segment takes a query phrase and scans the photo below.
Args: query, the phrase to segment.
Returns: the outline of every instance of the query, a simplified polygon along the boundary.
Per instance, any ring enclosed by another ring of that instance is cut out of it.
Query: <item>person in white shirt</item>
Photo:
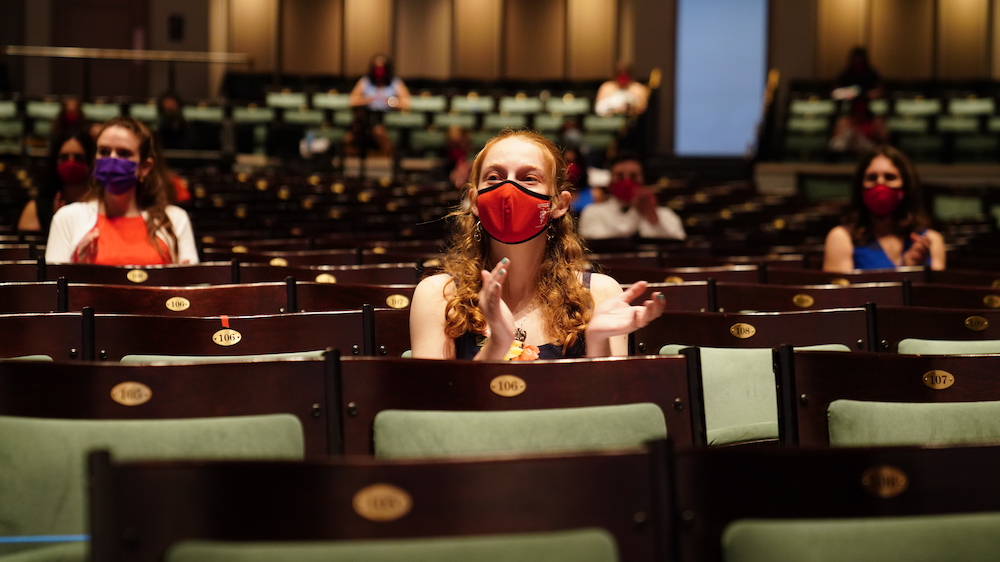
[[[625,238],[637,235],[643,238],[661,238],[682,239],[686,237],[682,221],[671,209],[658,205],[653,191],[646,187],[642,164],[635,153],[621,151],[611,164],[611,182],[609,186],[611,197],[602,202],[589,205],[582,211],[579,221],[579,233],[585,239]]]

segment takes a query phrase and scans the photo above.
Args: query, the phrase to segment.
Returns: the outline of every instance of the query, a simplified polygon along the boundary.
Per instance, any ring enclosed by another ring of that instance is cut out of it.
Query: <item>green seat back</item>
[[[86,455],[91,450],[108,449],[116,459],[300,459],[304,456],[303,431],[299,419],[289,414],[276,415],[166,420],[63,420],[0,416],[0,536],[74,535],[86,532],[85,503]],[[0,555],[39,546],[35,544],[0,544]]]
[[[701,357],[707,440],[710,445],[725,445],[778,438],[777,403],[771,348],[721,348],[701,347]],[[839,344],[796,347],[800,350],[835,351],[849,351],[849,347]],[[682,349],[690,346],[670,344],[661,348],[659,354],[677,354]]]
[[[978,354],[1000,353],[1000,340],[961,341],[957,340],[931,340],[912,338],[900,340],[897,350],[899,354],[919,355],[945,355]]]
[[[581,529],[570,531],[547,533],[358,541],[318,542],[244,543],[204,541],[187,541],[176,544],[167,553],[164,562],[324,562],[335,560],[362,562],[436,562],[462,561],[499,562],[515,561],[562,562],[617,562],[618,556],[615,540],[608,532],[600,529]]]
[[[844,447],[921,445],[986,444],[1000,444],[1000,401],[937,403],[896,403],[836,400],[828,406],[828,424],[831,446]]]
[[[1000,551],[1000,514],[996,513],[966,514],[852,519],[748,520],[736,521],[726,528],[721,542],[726,562],[789,562],[793,561],[828,562],[882,562],[890,560],[947,560],[951,562],[968,562],[994,559]]]
[[[638,446],[647,441],[666,437],[667,432],[663,412],[653,403],[591,407],[510,411],[431,411],[387,410],[377,413],[374,422],[375,455],[382,457],[427,457],[484,455],[500,452],[562,452]]]

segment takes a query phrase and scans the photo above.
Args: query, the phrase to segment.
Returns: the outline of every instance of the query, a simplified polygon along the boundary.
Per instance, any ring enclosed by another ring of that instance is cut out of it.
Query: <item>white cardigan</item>
[[[47,263],[73,263],[75,250],[82,239],[97,223],[99,206],[97,200],[78,202],[63,206],[53,216],[46,247],[45,259]],[[165,210],[177,239],[178,255],[173,255],[172,241],[166,231],[161,228],[157,233],[158,238],[164,241],[171,250],[171,259],[173,263],[197,264],[199,260],[189,216],[183,209],[169,204]],[[142,211],[143,220],[148,220],[147,212]]]

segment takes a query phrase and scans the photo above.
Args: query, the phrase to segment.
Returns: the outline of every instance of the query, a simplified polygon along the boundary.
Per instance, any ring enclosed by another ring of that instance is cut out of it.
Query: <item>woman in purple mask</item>
[[[162,181],[162,176],[151,172],[154,168],[157,156],[150,131],[141,123],[129,117],[117,117],[104,124],[97,137],[97,154],[89,189],[82,201],[62,207],[53,218],[46,250],[46,261],[50,263],[86,263],[112,265],[143,265],[199,262],[190,221],[185,211],[168,203],[170,185]]]
[[[95,143],[87,131],[75,130],[60,134],[50,140],[50,148],[47,169],[47,180],[36,198],[32,200],[25,206],[19,219],[18,230],[22,232],[48,232],[54,212],[65,205],[80,200],[88,190],[88,183],[95,154]]]
[[[855,172],[852,190],[852,206],[844,225],[833,228],[826,238],[823,270],[831,272],[849,272],[853,270],[886,269],[902,266],[929,265],[933,270],[945,269],[945,248],[942,234],[928,228],[930,221],[923,208],[923,203],[916,175],[910,162],[902,152],[890,146],[881,146],[868,154],[859,162]]]
[[[623,292],[615,279],[586,271],[587,261],[569,209],[571,198],[565,160],[555,144],[538,134],[524,131],[505,131],[487,143],[475,159],[461,205],[449,215],[456,227],[452,243],[445,255],[442,274],[425,278],[417,287],[412,301],[410,323],[413,356],[423,358],[494,360],[527,360],[566,357],[626,355],[628,334],[663,314],[664,296],[658,293],[638,307],[629,304],[645,290],[646,282],[638,282]]]

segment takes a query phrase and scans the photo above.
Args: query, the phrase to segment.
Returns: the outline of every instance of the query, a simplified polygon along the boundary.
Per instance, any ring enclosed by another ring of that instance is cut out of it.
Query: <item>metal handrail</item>
[[[4,54],[18,56],[29,56],[57,58],[96,59],[129,60],[178,62],[193,62],[235,64],[251,64],[251,57],[244,53],[210,52],[176,51],[86,48],[73,47],[25,46],[11,46],[5,48]]]

